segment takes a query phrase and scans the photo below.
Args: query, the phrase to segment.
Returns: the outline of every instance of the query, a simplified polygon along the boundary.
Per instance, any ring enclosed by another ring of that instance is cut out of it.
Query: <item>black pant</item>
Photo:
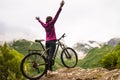
[[[56,40],[46,41],[46,49],[48,49],[47,54],[48,54],[47,61],[48,62],[47,68],[48,68],[48,70],[51,70],[52,71],[52,62],[53,61],[52,59],[55,51],[55,48],[56,48]],[[48,49],[49,48],[49,49]]]

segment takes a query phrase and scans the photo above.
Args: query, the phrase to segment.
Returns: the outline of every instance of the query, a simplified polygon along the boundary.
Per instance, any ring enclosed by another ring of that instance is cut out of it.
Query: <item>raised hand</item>
[[[62,8],[65,3],[64,0],[62,0],[62,3],[61,1],[60,5]]]
[[[41,19],[39,17],[35,17],[37,21],[38,20]]]

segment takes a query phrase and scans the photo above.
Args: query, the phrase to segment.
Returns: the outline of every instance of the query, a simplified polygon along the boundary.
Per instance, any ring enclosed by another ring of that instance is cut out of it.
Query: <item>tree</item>
[[[24,78],[21,73],[20,68],[20,63],[23,57],[23,55],[19,53],[15,50],[11,48],[7,45],[7,44],[6,42],[3,46],[0,46],[0,80],[23,80]]]

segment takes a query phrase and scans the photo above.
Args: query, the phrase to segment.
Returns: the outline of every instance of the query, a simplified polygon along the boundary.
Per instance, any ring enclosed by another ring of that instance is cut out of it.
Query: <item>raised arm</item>
[[[35,17],[38,22],[40,22],[42,26],[45,26],[45,24],[41,21],[39,17]]]
[[[53,19],[54,24],[55,23],[57,19],[58,18],[61,11],[64,4],[64,1],[62,0],[62,3],[61,1],[60,6],[54,18]]]

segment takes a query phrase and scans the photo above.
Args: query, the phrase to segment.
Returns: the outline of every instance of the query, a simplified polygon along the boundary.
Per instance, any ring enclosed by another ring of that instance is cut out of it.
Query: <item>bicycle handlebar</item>
[[[58,41],[62,39],[62,38],[66,37],[65,34],[65,33],[58,39],[56,40]],[[40,40],[35,40],[35,42],[37,42],[41,43],[41,41],[46,41],[42,39]]]
[[[66,37],[65,34],[65,32],[58,40],[58,41],[65,37]]]

